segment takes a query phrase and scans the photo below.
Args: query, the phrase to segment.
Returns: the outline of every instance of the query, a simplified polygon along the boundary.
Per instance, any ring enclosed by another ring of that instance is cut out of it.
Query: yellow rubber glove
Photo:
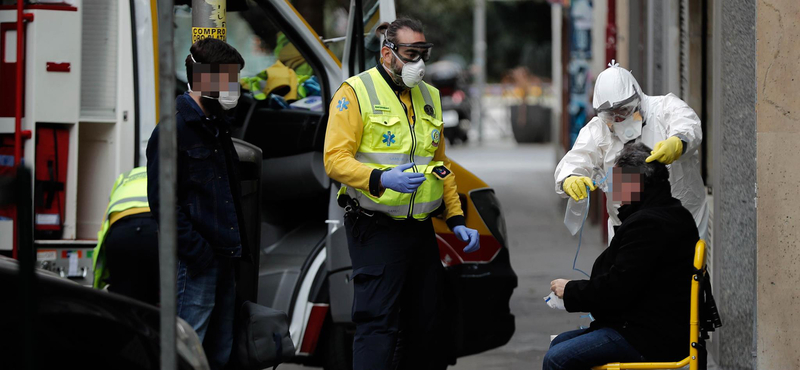
[[[666,165],[670,164],[676,160],[679,159],[683,151],[683,142],[677,137],[673,136],[656,144],[653,151],[651,151],[651,155],[646,160],[647,164],[653,161],[658,161]]]
[[[562,184],[562,187],[565,193],[571,197],[576,201],[586,198],[588,194],[587,195],[586,187],[588,186],[592,191],[596,189],[596,187],[593,182],[589,177],[583,176],[570,176],[565,179]]]

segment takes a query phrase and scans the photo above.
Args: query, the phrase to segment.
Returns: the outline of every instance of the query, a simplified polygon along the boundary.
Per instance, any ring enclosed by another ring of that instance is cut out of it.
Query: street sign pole
[[[483,143],[483,108],[482,99],[484,94],[486,78],[486,25],[485,0],[475,0],[474,19],[474,62],[475,72],[473,104],[472,115],[471,120],[477,124],[478,138],[479,143]]]
[[[161,370],[177,370],[176,343],[176,247],[177,242],[176,223],[176,215],[177,137],[175,122],[175,78],[173,44],[173,0],[158,0],[158,22],[159,26],[158,38],[160,107],[159,128],[159,187],[160,209],[159,240],[160,310]]]
[[[226,18],[227,5],[225,0],[217,0],[212,3],[205,0],[192,0],[192,43],[204,38],[216,38],[226,42],[227,21]]]

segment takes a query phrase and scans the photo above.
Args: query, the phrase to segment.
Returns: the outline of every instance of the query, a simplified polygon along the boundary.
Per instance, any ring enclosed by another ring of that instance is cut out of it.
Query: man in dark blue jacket
[[[241,194],[238,170],[238,158],[231,139],[229,110],[235,106],[239,95],[239,72],[245,61],[233,47],[222,41],[208,38],[195,42],[185,62],[190,91],[176,99],[177,161],[178,174],[176,211],[178,240],[177,293],[177,315],[191,324],[201,339],[212,369],[222,369],[228,361],[232,348],[235,290],[233,261],[241,256],[246,242],[241,207]],[[157,126],[148,142],[147,153],[148,199],[154,218],[159,219],[159,161],[158,156],[159,128]]]

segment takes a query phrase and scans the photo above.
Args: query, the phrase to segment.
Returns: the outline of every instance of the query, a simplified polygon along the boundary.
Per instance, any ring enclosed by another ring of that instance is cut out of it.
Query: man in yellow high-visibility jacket
[[[98,289],[102,289],[109,285],[109,291],[155,305],[159,302],[159,280],[157,224],[151,215],[147,195],[147,176],[146,167],[137,167],[129,172],[119,175],[113,186],[101,229],[98,233],[98,243],[94,250],[93,257],[94,281],[93,286]]]
[[[454,177],[448,168],[450,163],[445,154],[445,141],[442,135],[441,105],[439,91],[421,81],[432,44],[426,42],[421,23],[415,20],[401,18],[378,27],[379,34],[385,37],[379,66],[347,80],[335,94],[331,103],[325,143],[324,160],[328,175],[343,185],[339,193],[339,204],[345,207],[345,225],[353,268],[354,298],[352,317],[356,325],[353,359],[355,369],[411,368],[416,369],[441,368],[447,361],[445,329],[442,325],[444,269],[439,258],[438,245],[430,216],[443,212],[448,225],[459,239],[468,243],[464,251],[469,253],[479,249],[479,236],[476,230],[466,228]]]

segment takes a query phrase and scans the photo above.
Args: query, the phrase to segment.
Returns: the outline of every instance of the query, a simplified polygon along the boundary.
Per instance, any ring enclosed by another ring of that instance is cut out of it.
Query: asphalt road
[[[563,224],[564,211],[566,203],[554,193],[553,174],[557,161],[555,150],[552,145],[517,145],[511,141],[504,140],[491,142],[481,146],[456,146],[448,149],[448,156],[480,177],[496,190],[501,202],[507,223],[512,265],[519,278],[519,285],[511,299],[511,311],[516,317],[516,333],[509,343],[498,349],[460,359],[454,369],[508,370],[513,369],[539,369],[549,345],[550,336],[588,324],[590,319],[549,308],[542,299],[549,294],[549,282],[556,278],[579,279],[584,275],[571,269],[578,240],[570,235]],[[590,226],[587,221],[577,267],[588,272],[594,260],[602,251],[601,229],[597,226]]]
[[[494,350],[460,359],[452,369],[477,369],[486,370],[535,369],[540,368],[543,357],[548,348],[551,335],[589,324],[589,319],[547,307],[542,298],[549,294],[549,282],[556,278],[578,279],[584,275],[571,269],[577,245],[577,237],[571,237],[563,224],[565,203],[553,191],[553,172],[557,162],[555,151],[551,145],[518,145],[501,134],[490,138],[486,144],[448,147],[448,156],[480,177],[496,190],[501,202],[506,219],[513,267],[519,278],[519,285],[511,299],[511,311],[516,317],[516,333],[507,345]],[[578,267],[588,272],[593,261],[602,250],[601,231],[598,226],[589,226],[587,221]],[[305,369],[296,365],[281,365],[282,369]]]

